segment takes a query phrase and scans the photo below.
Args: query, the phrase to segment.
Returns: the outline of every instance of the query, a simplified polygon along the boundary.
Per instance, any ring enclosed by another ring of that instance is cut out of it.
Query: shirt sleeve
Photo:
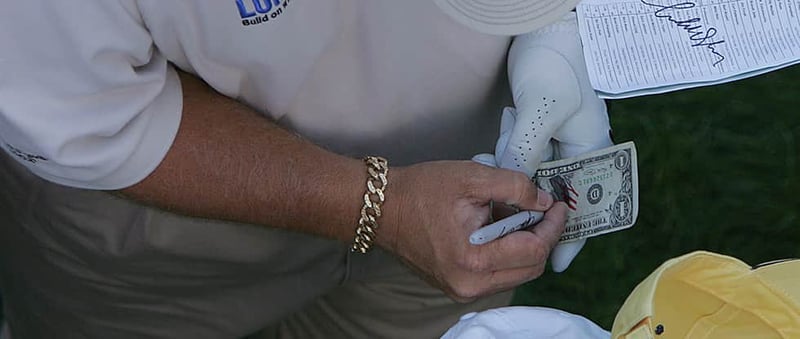
[[[130,186],[147,177],[159,164],[171,145],[177,132],[182,108],[182,94],[177,74],[155,47],[133,0],[26,0],[8,2],[0,13],[0,147],[38,176],[58,184],[89,189],[112,190]]]

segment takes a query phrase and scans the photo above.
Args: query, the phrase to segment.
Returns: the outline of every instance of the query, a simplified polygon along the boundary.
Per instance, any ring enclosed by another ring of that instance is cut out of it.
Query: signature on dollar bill
[[[532,178],[540,188],[554,195],[557,199],[565,202],[569,206],[565,233],[560,237],[560,242],[568,242],[613,232],[631,227],[635,223],[638,213],[638,179],[636,149],[634,142],[628,142],[568,159],[543,163]],[[520,211],[520,212],[483,227],[472,233],[469,242],[476,245],[484,244],[512,232],[529,227],[542,220],[544,213],[536,211]]]
[[[636,151],[634,142],[628,142],[577,157],[542,164],[533,178],[540,188],[552,193],[557,199],[565,202],[569,207],[566,230],[561,238],[562,242],[572,241],[628,228],[634,224],[638,213],[638,179]]]

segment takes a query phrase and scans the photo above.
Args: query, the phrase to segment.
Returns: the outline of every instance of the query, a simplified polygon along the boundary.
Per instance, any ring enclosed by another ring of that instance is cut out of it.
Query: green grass
[[[735,256],[751,264],[782,258],[800,257],[800,101],[800,65],[753,78],[722,85],[680,91],[666,94],[610,101],[610,116],[616,142],[636,141],[639,158],[640,209],[637,222],[631,229],[591,239],[569,269],[560,275],[549,271],[540,278],[517,289],[515,304],[552,307],[583,315],[609,330],[617,311],[633,288],[665,260],[699,249]]]

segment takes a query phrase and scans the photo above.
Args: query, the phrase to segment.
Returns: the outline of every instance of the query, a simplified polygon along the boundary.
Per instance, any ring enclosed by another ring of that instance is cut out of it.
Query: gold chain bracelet
[[[377,220],[382,215],[381,207],[385,199],[384,192],[387,186],[388,161],[383,157],[368,156],[363,159],[367,167],[368,177],[366,183],[367,189],[363,197],[364,203],[361,209],[359,222],[355,232],[355,238],[351,250],[353,252],[365,253],[371,248],[376,236],[376,231],[379,226]]]

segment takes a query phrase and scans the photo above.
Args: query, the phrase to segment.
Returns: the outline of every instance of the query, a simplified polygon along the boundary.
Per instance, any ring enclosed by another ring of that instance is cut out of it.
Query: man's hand
[[[478,297],[510,289],[538,277],[543,273],[548,256],[564,230],[566,207],[562,202],[554,204],[549,194],[541,193],[523,173],[494,168],[467,161],[425,162],[405,168],[392,168],[385,211],[378,237],[379,243],[402,258],[431,282],[459,301],[469,301]],[[488,223],[491,211],[490,201],[512,205],[522,209],[546,211],[545,220],[529,231],[516,232],[496,241],[480,246],[471,245],[468,239],[472,232]]]

